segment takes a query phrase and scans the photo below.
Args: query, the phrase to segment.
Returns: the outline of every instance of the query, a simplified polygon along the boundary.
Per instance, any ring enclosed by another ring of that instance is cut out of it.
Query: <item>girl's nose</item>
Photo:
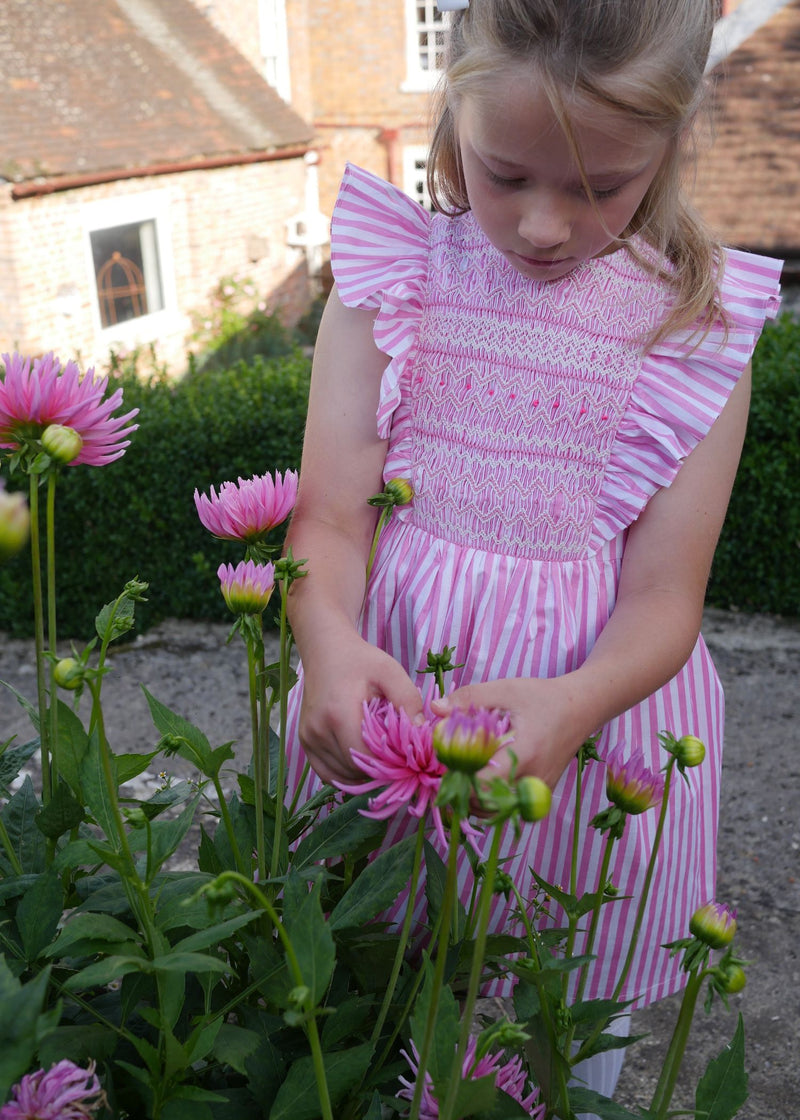
[[[518,226],[518,231],[521,237],[537,250],[549,250],[557,247],[569,240],[572,224],[567,200],[553,191],[539,189],[529,193],[525,199]]]

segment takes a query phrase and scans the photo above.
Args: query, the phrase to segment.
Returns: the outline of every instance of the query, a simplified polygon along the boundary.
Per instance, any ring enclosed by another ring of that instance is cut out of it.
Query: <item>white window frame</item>
[[[260,49],[263,61],[263,72],[266,80],[286,103],[291,103],[291,90],[290,63],[286,6],[285,0],[258,0],[258,20]]]
[[[442,73],[442,68],[424,68],[421,62],[420,34],[426,31],[434,35],[438,30],[446,34],[450,16],[446,13],[439,13],[435,0],[405,0],[406,20],[406,78],[401,87],[404,92],[412,92],[429,91],[435,87]],[[425,18],[421,22],[418,17],[418,8],[425,7]]]
[[[425,167],[427,163],[429,151],[428,147],[424,145],[408,145],[403,147],[402,154],[402,183],[403,191],[429,211],[434,210],[427,186]],[[421,175],[423,185],[421,191],[416,188]]]
[[[154,340],[176,329],[178,322],[171,230],[169,218],[169,195],[167,191],[149,191],[105,199],[85,204],[82,208],[85,252],[95,333],[104,344],[118,343],[128,347]],[[152,221],[155,234],[153,247],[157,256],[162,306],[159,310],[106,327],[102,325],[96,275],[91,240],[92,233],[119,226],[140,224]]]

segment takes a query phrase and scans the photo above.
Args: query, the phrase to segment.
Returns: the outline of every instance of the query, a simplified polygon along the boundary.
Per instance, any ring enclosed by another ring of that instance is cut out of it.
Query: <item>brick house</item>
[[[735,49],[712,72],[713,145],[700,157],[695,194],[699,207],[727,243],[785,259],[783,279],[793,305],[797,305],[800,280],[800,190],[798,171],[800,156],[800,0],[791,0],[770,13],[769,18],[740,41],[734,40]],[[746,10],[743,3],[735,15]]]
[[[160,358],[180,371],[193,310],[203,308],[221,277],[251,278],[273,306],[293,321],[307,308],[311,295],[303,238],[290,237],[308,206],[312,127],[288,106],[248,60],[187,0],[6,0],[0,30],[0,353],[12,347],[31,354],[53,349],[64,358],[78,355],[84,364],[103,363],[110,349],[155,343]]]

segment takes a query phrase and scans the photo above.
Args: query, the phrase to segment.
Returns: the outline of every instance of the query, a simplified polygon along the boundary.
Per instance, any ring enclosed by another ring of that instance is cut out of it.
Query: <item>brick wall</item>
[[[305,168],[302,159],[297,159],[110,183],[12,202],[8,193],[0,197],[0,228],[6,235],[0,243],[13,253],[18,269],[12,290],[3,269],[0,294],[0,351],[17,347],[28,354],[55,350],[62,358],[79,357],[83,363],[103,366],[115,333],[98,330],[85,229],[86,208],[120,198],[135,204],[138,196],[155,192],[164,202],[174,284],[175,305],[158,318],[156,339],[151,338],[157,320],[147,317],[125,324],[119,333],[128,348],[132,329],[139,343],[155,341],[158,357],[178,373],[184,368],[186,341],[191,329],[191,313],[207,305],[212,291],[224,275],[253,280],[268,309],[279,311],[286,322],[294,323],[310,304],[310,292],[303,253],[286,245],[285,219],[303,208]]]

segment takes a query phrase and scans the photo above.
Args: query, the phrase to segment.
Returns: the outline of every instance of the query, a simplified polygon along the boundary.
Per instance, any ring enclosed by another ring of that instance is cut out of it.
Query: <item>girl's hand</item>
[[[367,752],[361,736],[362,703],[376,696],[383,696],[413,717],[422,712],[422,699],[419,691],[398,662],[351,631],[338,634],[336,638],[317,645],[310,659],[304,661],[305,682],[299,725],[299,738],[313,769],[324,782],[352,782],[366,777],[350,757],[353,750]]]
[[[470,685],[457,689],[445,698],[433,701],[431,706],[435,714],[444,716],[454,708],[467,709],[471,706],[500,710],[509,713],[513,738],[510,748],[518,760],[516,776],[532,775],[542,779],[553,789],[572,759],[591,732],[579,727],[572,685],[569,676],[550,679],[507,679]],[[507,748],[496,755],[492,766],[484,772],[486,776],[508,777],[512,763]]]

